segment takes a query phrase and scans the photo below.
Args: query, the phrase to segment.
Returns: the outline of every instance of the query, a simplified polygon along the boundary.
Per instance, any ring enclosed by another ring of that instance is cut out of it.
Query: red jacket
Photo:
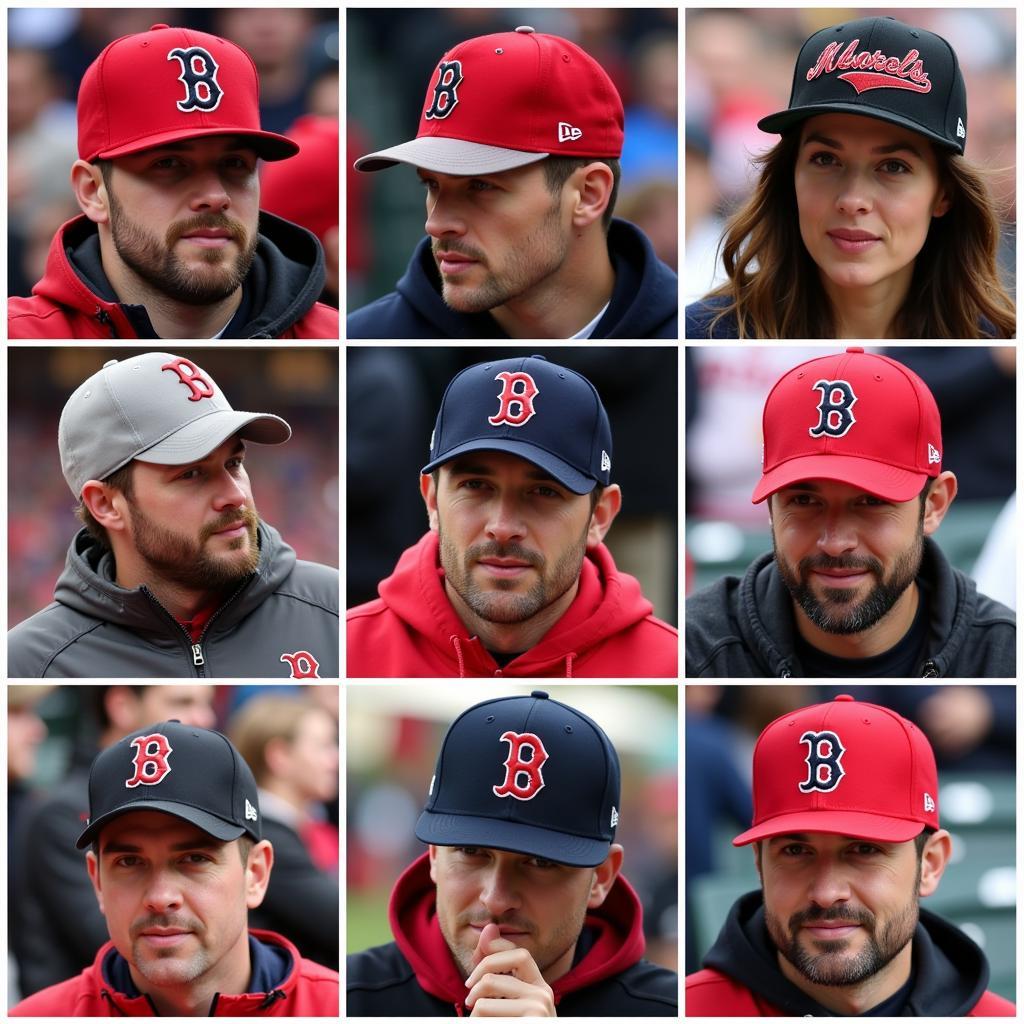
[[[252,929],[250,934],[266,944],[282,947],[291,957],[292,965],[284,979],[269,992],[238,994],[217,994],[211,1016],[337,1017],[339,1013],[339,974],[300,957],[294,945],[274,932]],[[42,990],[22,1001],[9,1011],[10,1016],[41,1017],[57,1017],[158,1016],[146,996],[130,997],[113,989],[103,972],[103,961],[115,947],[109,942],[100,948],[93,963],[77,976]]]
[[[604,544],[590,551],[584,559],[578,594],[563,616],[535,646],[500,668],[477,637],[470,637],[447,597],[438,558],[437,533],[430,532],[403,553],[393,574],[379,585],[380,597],[347,612],[347,670],[349,677],[475,677],[498,676],[527,677],[676,677],[678,665],[678,635],[676,629],[653,616],[651,603],[643,597],[637,579],[619,572]]]
[[[685,1011],[687,1016],[717,1017],[786,1016],[792,1015],[772,1005],[759,995],[726,975],[712,969],[704,969],[686,978]],[[1015,1016],[1015,1004],[987,990],[975,1005],[964,1015],[971,1017],[987,1016],[992,1017]]]
[[[82,214],[61,226],[51,244],[44,276],[33,288],[31,298],[13,297],[9,299],[8,338],[83,339],[129,339],[156,336],[144,330],[149,321],[144,308],[108,301],[97,294],[82,276],[79,260],[88,259],[79,249],[97,230]],[[301,228],[266,213],[260,213],[260,242],[250,275],[255,287],[254,305],[258,306],[240,337],[339,339],[339,311],[315,301],[323,286],[323,255],[313,235]],[[85,250],[94,260],[99,260],[95,248]]]

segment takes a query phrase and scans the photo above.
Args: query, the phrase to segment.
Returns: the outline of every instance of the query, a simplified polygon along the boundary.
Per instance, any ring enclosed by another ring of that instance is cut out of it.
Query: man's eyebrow
[[[919,159],[923,159],[918,149],[910,141],[902,141],[873,148],[871,152],[878,155],[887,155],[899,151],[907,151]],[[841,142],[815,132],[805,139],[803,145],[818,143],[840,151],[844,148]]]
[[[462,459],[457,459],[449,463],[449,473],[455,475],[494,476],[497,471],[495,467],[485,462],[473,462]],[[530,479],[539,482],[550,482],[562,486],[551,474],[544,470],[531,464],[525,475]]]
[[[820,491],[820,486],[811,481],[798,481],[780,488],[781,491],[794,490],[809,491],[816,492]]]
[[[224,841],[218,840],[211,836],[207,836],[172,844],[170,848],[171,852],[179,852],[187,850],[218,850],[225,845]],[[112,853],[138,853],[143,852],[143,847],[131,843],[112,841],[104,844],[101,851],[104,855]]]
[[[186,152],[194,150],[197,145],[195,141],[186,139],[157,145],[151,148],[151,152],[161,151],[180,152]],[[253,144],[244,137],[234,137],[227,143],[226,148],[231,151],[242,150],[250,150],[255,152]]]

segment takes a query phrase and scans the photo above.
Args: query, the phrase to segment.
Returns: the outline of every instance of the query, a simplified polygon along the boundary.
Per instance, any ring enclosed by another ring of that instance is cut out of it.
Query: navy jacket
[[[440,282],[428,238],[423,238],[416,248],[409,265],[394,291],[350,314],[347,319],[347,339],[418,339],[451,338],[478,339],[507,337],[489,313],[463,314],[450,309],[441,298]],[[615,285],[609,306],[594,332],[592,338],[678,338],[678,286],[676,274],[656,256],[650,242],[638,228],[625,220],[613,219],[608,238],[610,255],[615,273]]]
[[[725,297],[704,298],[685,307],[685,339],[738,339],[738,323],[734,313],[724,318],[711,330],[711,322],[731,300]]]

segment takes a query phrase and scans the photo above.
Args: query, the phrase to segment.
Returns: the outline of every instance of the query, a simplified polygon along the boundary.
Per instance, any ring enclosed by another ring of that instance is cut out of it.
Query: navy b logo
[[[841,758],[846,753],[836,733],[829,731],[817,732],[807,731],[800,737],[800,742],[808,745],[808,753],[805,759],[808,766],[808,778],[798,786],[802,793],[809,793],[813,791],[832,792],[845,774],[841,764]]]
[[[428,119],[443,119],[451,114],[458,102],[457,89],[463,80],[461,61],[442,61],[438,67],[438,78],[434,88],[433,100],[423,115]]]
[[[856,421],[852,409],[857,400],[850,383],[840,380],[835,381],[819,380],[812,388],[821,392],[821,401],[817,407],[819,414],[819,422],[808,431],[812,437],[828,436],[837,438],[844,436]]]
[[[177,108],[183,112],[198,111],[207,112],[216,110],[224,93],[216,79],[219,68],[209,52],[201,47],[191,47],[187,49],[177,48],[169,52],[167,60],[176,59],[181,63],[181,73],[178,77],[185,87],[185,99],[177,101]]]

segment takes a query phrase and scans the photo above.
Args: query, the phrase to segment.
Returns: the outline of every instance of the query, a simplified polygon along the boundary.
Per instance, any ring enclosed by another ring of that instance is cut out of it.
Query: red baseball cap
[[[258,74],[250,55],[234,43],[206,33],[157,23],[147,32],[122,37],[109,44],[89,67],[82,79],[77,100],[79,157],[86,161],[119,157],[164,144],[202,136],[221,135],[249,137],[260,158],[277,161],[295,155],[300,148],[293,140],[260,129]]]
[[[416,139],[358,158],[355,169],[370,172],[405,163],[431,171],[459,176],[495,173],[530,164],[551,155],[616,159],[622,153],[624,113],[619,93],[603,68],[578,46],[558,36],[536,33],[532,27],[520,26],[515,31],[477,37],[458,44],[440,59],[428,87]]]
[[[759,736],[753,755],[754,827],[733,838],[733,845],[740,846],[765,838],[793,833],[822,832],[885,842],[906,842],[927,828],[939,829],[937,769],[931,745],[917,726],[886,707],[857,701],[849,695],[839,695],[835,700],[790,712],[770,723]]]
[[[804,480],[823,479],[851,484],[886,500],[900,502],[914,498],[921,491],[927,478],[940,475],[942,450],[940,414],[930,390],[915,373],[889,357],[866,353],[862,347],[849,347],[844,353],[809,360],[786,373],[774,386],[765,403],[763,414],[763,474],[750,500],[757,504],[778,490]]]

